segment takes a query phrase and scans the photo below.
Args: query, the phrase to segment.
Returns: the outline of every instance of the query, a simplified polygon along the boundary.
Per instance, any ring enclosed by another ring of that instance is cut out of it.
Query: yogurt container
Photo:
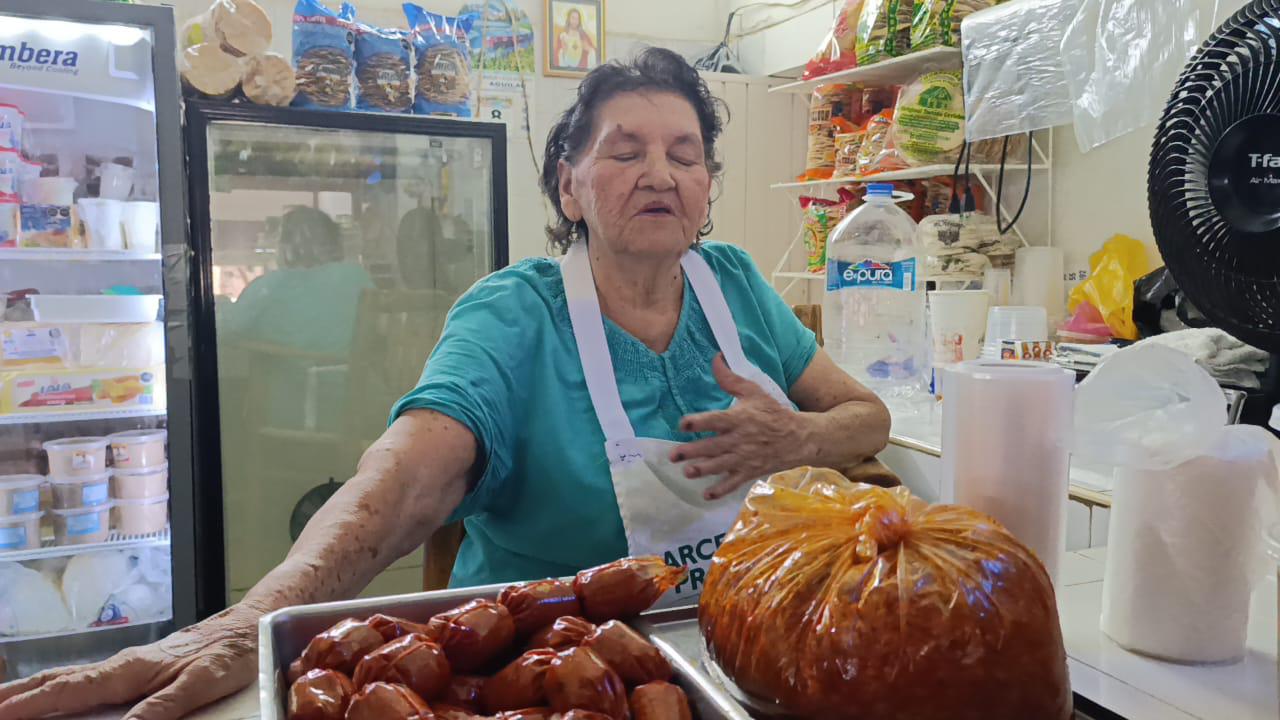
[[[118,469],[129,469],[152,468],[166,464],[165,448],[167,437],[167,430],[155,429],[153,430],[132,430],[112,434],[106,437],[110,444],[113,464]]]
[[[109,534],[112,503],[108,503],[94,507],[73,509],[54,509],[49,512],[53,513],[55,544],[59,546],[77,545],[106,542]]]
[[[114,501],[114,525],[117,532],[123,535],[140,535],[160,532],[166,527],[168,519],[168,493],[158,497],[143,499],[127,499]]]
[[[107,439],[99,437],[75,437],[44,442],[43,447],[49,458],[49,475],[60,478],[83,477],[102,474],[106,469],[106,450],[109,443]]]
[[[40,547],[40,521],[44,513],[39,512],[16,515],[0,516],[0,553],[9,551],[36,549]]]
[[[65,478],[50,476],[49,480],[52,488],[53,509],[74,509],[100,506],[108,503],[110,499],[109,490],[110,473],[104,472],[96,475]]]
[[[25,474],[0,476],[0,516],[24,515],[39,512],[41,508],[41,501],[40,485],[44,482],[44,478],[38,475]]]
[[[113,470],[111,478],[111,495],[113,499],[124,500],[151,499],[165,495],[168,489],[168,463],[163,463],[157,466],[132,469],[118,467]]]

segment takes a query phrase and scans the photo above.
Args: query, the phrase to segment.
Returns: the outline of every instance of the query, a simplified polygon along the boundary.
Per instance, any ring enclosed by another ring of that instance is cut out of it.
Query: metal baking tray
[[[287,665],[300,655],[311,638],[341,620],[350,617],[361,619],[381,613],[423,623],[438,613],[477,598],[495,598],[504,585],[486,586],[284,608],[266,615],[259,622],[259,693],[262,720],[286,720],[286,673]],[[630,623],[640,633],[647,636],[669,660],[675,673],[674,681],[686,692],[697,720],[750,720],[751,716],[719,685],[698,668],[702,642],[697,632],[696,607],[650,613]]]

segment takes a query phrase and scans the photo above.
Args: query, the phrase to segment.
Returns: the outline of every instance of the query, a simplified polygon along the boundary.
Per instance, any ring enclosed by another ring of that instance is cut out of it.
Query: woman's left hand
[[[707,501],[723,497],[744,484],[765,476],[803,464],[800,459],[806,456],[806,426],[803,414],[783,406],[756,383],[731,371],[721,354],[713,360],[713,374],[720,386],[737,401],[730,409],[686,416],[680,423],[680,430],[686,432],[715,432],[716,436],[680,445],[670,456],[671,462],[688,462],[684,469],[687,478],[696,478],[723,475],[723,479],[703,492]]]

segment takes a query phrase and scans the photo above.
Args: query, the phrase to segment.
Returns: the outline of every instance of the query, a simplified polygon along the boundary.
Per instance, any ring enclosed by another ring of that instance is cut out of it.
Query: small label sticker
[[[39,510],[39,489],[33,489],[33,490],[17,492],[12,497],[12,514],[17,515],[31,513],[35,512]]]
[[[80,536],[92,534],[100,532],[102,528],[101,521],[101,512],[93,512],[66,516],[66,521],[67,535],[72,536]]]
[[[127,445],[113,444],[112,447],[112,453],[116,464],[128,463],[130,461],[130,457]]]
[[[98,484],[88,484],[82,487],[82,504],[85,506],[94,506],[104,504],[108,501],[108,483],[100,483]]]
[[[25,548],[27,545],[26,528],[24,524],[20,526],[0,528],[0,549],[9,550],[14,549]]]
[[[85,470],[93,468],[93,455],[86,451],[73,451],[71,459],[71,465],[74,470]]]

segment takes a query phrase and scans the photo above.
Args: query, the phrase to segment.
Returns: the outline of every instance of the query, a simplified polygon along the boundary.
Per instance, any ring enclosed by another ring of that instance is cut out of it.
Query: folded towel
[[[1221,384],[1251,389],[1261,387],[1256,373],[1265,372],[1270,361],[1269,354],[1257,348],[1247,345],[1218,328],[1198,328],[1167,333],[1142,340],[1138,344],[1159,344],[1177,349],[1192,357]]]

